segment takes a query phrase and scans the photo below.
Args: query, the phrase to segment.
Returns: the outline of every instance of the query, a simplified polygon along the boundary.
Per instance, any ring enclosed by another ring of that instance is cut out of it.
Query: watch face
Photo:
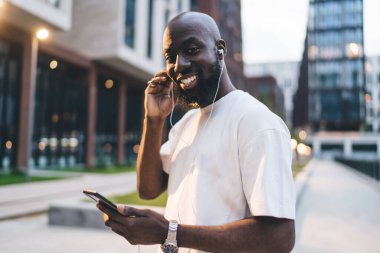
[[[178,251],[178,247],[176,245],[172,244],[165,244],[161,246],[162,251],[165,253],[177,253]]]

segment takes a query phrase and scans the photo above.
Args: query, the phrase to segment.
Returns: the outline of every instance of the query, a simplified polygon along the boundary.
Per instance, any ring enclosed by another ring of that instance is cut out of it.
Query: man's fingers
[[[161,76],[157,77],[152,78],[149,82],[148,80],[148,83],[150,87],[161,84],[165,83],[167,81],[167,77]]]
[[[168,76],[167,71],[165,70],[164,70],[157,72],[154,76],[154,77],[163,76]]]
[[[134,217],[143,217],[147,216],[147,211],[142,209],[138,209],[125,205],[118,204],[117,207],[119,213],[125,216]]]
[[[153,78],[149,81],[147,82],[148,86],[148,88],[152,88],[153,89],[159,87],[169,87],[171,86],[171,82],[170,78],[169,78],[165,76],[158,76]]]
[[[104,213],[109,214],[107,215],[112,215],[116,213],[118,213],[106,204],[100,200],[99,200],[96,205],[98,209]]]
[[[98,201],[96,205],[97,208],[104,213],[108,213],[108,209],[107,211],[104,206],[99,202],[101,201]]]
[[[121,214],[126,216],[127,214],[127,212],[125,210],[126,206],[124,205],[118,204],[117,207],[118,212]]]

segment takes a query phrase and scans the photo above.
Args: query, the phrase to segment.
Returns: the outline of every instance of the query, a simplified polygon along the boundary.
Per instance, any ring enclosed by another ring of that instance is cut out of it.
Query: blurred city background
[[[295,252],[379,252],[380,220],[380,0],[120,0],[0,0],[0,244],[9,252],[124,252],[137,252],[137,248],[106,231],[92,229],[102,227],[92,203],[82,203],[81,188],[92,186],[109,195],[135,193],[135,165],[142,127],[145,84],[156,72],[166,68],[162,52],[162,35],[168,21],[177,14],[186,11],[200,11],[211,15],[217,22],[228,49],[225,61],[232,81],[236,87],[248,92],[265,104],[285,121],[292,134],[293,168],[297,191],[297,241]],[[174,121],[178,120],[184,112],[175,110]],[[156,247],[145,247],[141,252],[155,252]],[[165,124],[166,135],[170,129],[170,124]]]

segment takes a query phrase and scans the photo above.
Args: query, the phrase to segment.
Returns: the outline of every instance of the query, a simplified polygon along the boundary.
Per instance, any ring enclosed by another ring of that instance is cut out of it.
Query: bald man
[[[294,246],[295,234],[294,230],[295,196],[291,168],[291,153],[289,132],[283,121],[257,100],[246,93],[236,89],[230,80],[224,60],[227,50],[226,42],[222,40],[216,22],[206,14],[186,11],[170,21],[165,31],[163,39],[163,51],[166,61],[166,70],[158,73],[149,81],[145,93],[145,117],[141,143],[137,164],[138,192],[143,199],[154,199],[167,189],[168,199],[164,217],[151,210],[142,210],[118,204],[118,213],[108,209],[104,204],[98,202],[98,208],[109,215],[106,225],[133,244],[161,244],[162,252],[290,252]],[[168,141],[161,145],[164,122],[173,110],[174,100],[179,105],[191,108],[171,130]]]

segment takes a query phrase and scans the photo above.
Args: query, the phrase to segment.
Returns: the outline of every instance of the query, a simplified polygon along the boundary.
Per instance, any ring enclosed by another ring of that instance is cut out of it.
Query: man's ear
[[[227,50],[226,43],[223,39],[219,39],[216,44],[218,55],[219,59],[222,60],[223,60],[224,56],[227,54]]]

